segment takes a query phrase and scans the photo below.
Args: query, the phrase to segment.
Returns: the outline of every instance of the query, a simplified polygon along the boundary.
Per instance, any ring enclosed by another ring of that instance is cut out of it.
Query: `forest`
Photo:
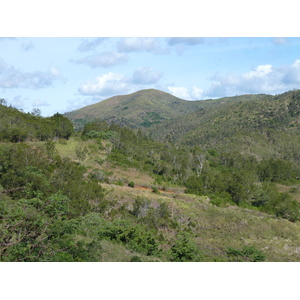
[[[300,212],[299,208],[300,192],[300,166],[298,153],[299,129],[296,121],[299,116],[299,100],[296,92],[280,97],[288,100],[286,115],[284,109],[275,109],[274,99],[263,102],[269,114],[258,118],[264,121],[258,126],[253,116],[255,112],[257,99],[234,105],[240,116],[236,119],[227,117],[231,124],[227,126],[220,125],[228,122],[224,118],[229,112],[236,116],[232,108],[226,105],[224,115],[219,106],[195,113],[204,117],[198,118],[203,127],[191,124],[187,131],[179,124],[192,120],[193,112],[179,119],[172,119],[158,137],[148,127],[136,129],[101,120],[90,121],[79,130],[74,131],[72,122],[60,113],[46,119],[34,113],[24,113],[12,107],[0,106],[0,261],[54,262],[81,261],[128,261],[135,262],[148,261],[192,262],[209,261],[300,261],[297,249]],[[229,139],[222,145],[218,140],[219,135],[226,135]],[[205,120],[214,120],[215,126],[204,125]],[[188,138],[181,136],[181,132],[188,132]],[[245,141],[248,141],[248,151],[244,151]]]

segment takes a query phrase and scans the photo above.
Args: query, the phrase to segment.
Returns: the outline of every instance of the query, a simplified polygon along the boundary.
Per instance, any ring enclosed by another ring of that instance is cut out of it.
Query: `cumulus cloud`
[[[110,72],[106,74],[105,74],[83,84],[79,87],[79,93],[83,94],[84,95],[94,95],[109,96],[118,94],[129,93],[131,89],[129,85],[127,80],[124,75],[117,73]]]
[[[120,52],[137,52],[141,51],[150,52],[156,54],[162,53],[163,51],[157,38],[146,38],[132,37],[130,38],[123,38],[118,42],[117,47]]]
[[[269,64],[256,66],[253,70],[240,75],[238,74],[216,75],[212,78],[212,85],[206,93],[207,96],[217,97],[222,96],[236,95],[248,93],[267,93],[272,94],[284,92],[284,91],[296,88],[300,88],[300,60],[297,60],[290,65],[275,67]]]
[[[133,82],[137,84],[154,84],[158,82],[162,76],[162,73],[154,70],[150,67],[139,67],[133,74]]]
[[[77,50],[81,52],[85,52],[93,50],[98,46],[102,44],[102,43],[109,38],[105,37],[97,37],[99,38],[95,38],[92,40],[85,38],[83,39],[77,49]]]
[[[124,54],[120,53],[104,52],[101,53],[89,56],[86,57],[81,59],[75,60],[72,61],[79,64],[86,64],[93,68],[102,67],[106,68],[125,63],[128,61],[128,56]]]
[[[157,71],[150,67],[140,67],[133,72],[132,76],[124,76],[123,74],[111,72],[102,75],[92,80],[87,81],[78,88],[79,93],[82,95],[87,95],[101,97],[106,97],[113,96],[119,94],[125,94],[134,92],[142,89],[149,88],[149,85],[153,85],[151,86],[158,89],[157,84],[162,76],[161,72]]]
[[[169,37],[171,38],[166,38],[166,40],[167,44],[171,47],[175,46],[176,51],[178,54],[182,54],[186,49],[189,46],[193,46],[197,45],[202,44],[205,42],[204,38],[200,37]]]
[[[47,72],[40,71],[30,72],[23,72],[19,70],[12,66],[7,65],[4,61],[0,59],[0,88],[29,88],[36,89],[45,88],[52,85],[54,81],[63,79],[58,69],[54,68],[50,68]]]
[[[203,95],[203,90],[195,86],[190,90],[185,87],[179,87],[169,86],[168,89],[169,92],[175,96],[182,99],[187,100],[198,100],[202,99]]]
[[[264,77],[268,74],[272,72],[272,65],[262,65],[258,66],[253,70],[242,75],[245,79],[250,79]]]
[[[298,87],[299,89],[300,79],[300,59],[299,59],[289,66],[283,67],[278,70],[283,73],[282,80],[283,84],[291,85],[292,84]]]

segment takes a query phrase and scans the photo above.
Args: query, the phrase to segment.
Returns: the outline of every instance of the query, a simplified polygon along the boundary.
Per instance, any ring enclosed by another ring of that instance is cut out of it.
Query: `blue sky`
[[[4,98],[8,103],[27,112],[38,107],[44,116],[70,111],[102,100],[112,96],[131,93],[142,89],[153,88],[168,92],[185,100],[199,100],[252,93],[278,94],[288,90],[300,88],[300,38],[244,37],[219,37],[156,37],[58,37],[6,38],[0,38],[0,98]]]

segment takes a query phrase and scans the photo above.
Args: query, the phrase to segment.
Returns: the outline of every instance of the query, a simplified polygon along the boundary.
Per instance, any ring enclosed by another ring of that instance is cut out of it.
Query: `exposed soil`
[[[134,186],[135,189],[144,190],[152,191],[152,189],[144,186]],[[173,191],[167,190],[169,191],[158,188],[158,191],[162,192],[175,194],[175,192]]]

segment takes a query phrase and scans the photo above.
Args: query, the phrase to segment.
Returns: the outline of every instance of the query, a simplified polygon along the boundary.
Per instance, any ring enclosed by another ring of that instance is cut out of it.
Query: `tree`
[[[0,105],[7,106],[7,101],[4,99],[0,99]]]
[[[200,261],[200,251],[191,236],[187,233],[180,233],[177,237],[175,244],[171,247],[169,257],[171,261],[176,262],[193,262]]]
[[[41,116],[41,110],[37,108],[34,108],[31,113],[31,115],[36,116]]]

